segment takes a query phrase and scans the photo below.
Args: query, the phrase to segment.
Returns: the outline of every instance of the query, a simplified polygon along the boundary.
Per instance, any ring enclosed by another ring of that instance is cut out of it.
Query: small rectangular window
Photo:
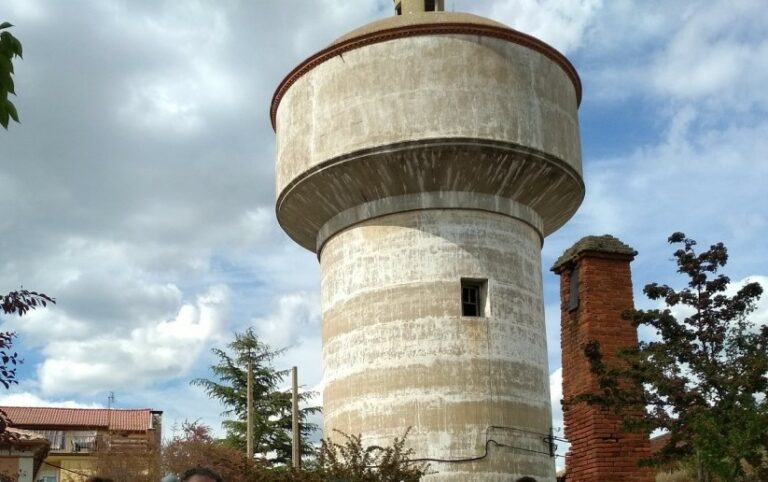
[[[577,309],[579,305],[579,281],[578,268],[574,268],[570,274],[569,293],[569,297],[568,310],[573,311]]]
[[[425,11],[429,12],[430,11],[435,11],[436,7],[436,1],[434,0],[425,0]]]
[[[486,305],[487,281],[474,279],[461,279],[461,308],[462,316],[473,317],[480,317],[485,316]]]

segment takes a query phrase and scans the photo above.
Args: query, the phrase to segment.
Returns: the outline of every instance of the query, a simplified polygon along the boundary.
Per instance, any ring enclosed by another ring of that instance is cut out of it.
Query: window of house
[[[56,476],[54,475],[46,475],[37,480],[39,481],[37,482],[56,482]]]
[[[91,452],[96,450],[96,431],[73,431],[70,436],[72,452]]]
[[[473,317],[480,317],[485,316],[485,310],[486,306],[485,299],[486,294],[487,280],[467,279],[461,279],[461,302],[462,316]]]
[[[64,450],[65,446],[64,439],[64,432],[59,430],[37,430],[35,431],[47,438],[50,443],[50,451],[59,451]]]
[[[568,310],[573,311],[577,309],[579,305],[579,272],[577,267],[572,270],[570,274],[569,297]]]
[[[435,11],[436,9],[436,0],[425,0],[425,11]]]

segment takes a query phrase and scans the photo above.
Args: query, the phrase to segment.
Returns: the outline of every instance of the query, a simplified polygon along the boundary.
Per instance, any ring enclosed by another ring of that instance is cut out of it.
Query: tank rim
[[[582,84],[576,69],[566,57],[552,46],[530,35],[505,27],[483,24],[460,22],[439,22],[435,23],[419,23],[378,30],[341,40],[314,54],[295,67],[281,82],[273,95],[270,110],[271,127],[276,130],[276,121],[277,111],[284,95],[297,80],[320,64],[346,52],[374,44],[413,36],[458,34],[482,36],[500,39],[526,47],[547,57],[559,66],[571,80],[575,90],[577,106],[581,104],[582,92]]]

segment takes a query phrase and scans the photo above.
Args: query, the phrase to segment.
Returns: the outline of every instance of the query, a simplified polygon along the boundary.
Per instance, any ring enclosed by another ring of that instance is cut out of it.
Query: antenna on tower
[[[110,391],[108,395],[108,400],[107,398],[108,404],[108,409],[111,409],[113,404],[115,403],[115,395],[113,391]]]

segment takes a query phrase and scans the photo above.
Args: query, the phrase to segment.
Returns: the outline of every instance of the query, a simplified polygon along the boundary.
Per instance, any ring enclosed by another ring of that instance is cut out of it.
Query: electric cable
[[[74,474],[82,477],[86,477],[86,478],[90,476],[90,474],[83,473],[79,472],[59,466],[45,461],[42,462],[42,463],[49,466],[56,468],[60,470]]]
[[[565,458],[565,456],[557,454],[552,451],[548,452],[510,445],[501,443],[489,437],[489,431],[492,429],[497,429],[515,431],[533,435],[544,436],[542,439],[545,443],[550,443],[550,440],[563,440],[548,434],[544,434],[523,429],[511,427],[489,425],[486,429],[486,440],[483,454],[471,457],[451,459],[444,459],[428,457],[421,458],[409,459],[410,463],[427,462],[450,463],[463,463],[481,460],[487,457],[489,453],[489,445],[492,444],[500,448],[505,448],[554,457],[558,457]]]

